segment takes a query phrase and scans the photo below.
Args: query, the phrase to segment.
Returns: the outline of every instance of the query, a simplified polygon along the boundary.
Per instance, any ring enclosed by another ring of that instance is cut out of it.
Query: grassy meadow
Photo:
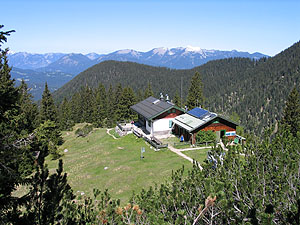
[[[190,150],[186,151],[182,151],[182,153],[197,161],[201,163],[202,162],[207,158],[207,152],[212,149],[210,148],[204,148],[206,149]]]
[[[102,191],[108,189],[113,198],[120,198],[122,203],[125,204],[133,193],[131,192],[139,193],[143,188],[147,188],[156,183],[159,184],[167,180],[171,175],[172,170],[176,170],[180,168],[184,165],[186,169],[190,169],[193,164],[172,152],[167,149],[155,152],[143,139],[137,139],[133,134],[116,139],[114,139],[106,133],[106,129],[95,129],[86,137],[77,137],[74,133],[79,127],[83,127],[84,124],[77,124],[72,131],[63,132],[64,143],[60,148],[64,165],[64,171],[68,173],[68,180],[75,193],[82,192],[86,194],[92,194],[93,187]],[[47,162],[49,170],[54,172],[59,160],[52,160],[48,159]],[[144,159],[140,159],[141,153],[141,147],[145,147]],[[65,148],[69,151],[64,152]]]

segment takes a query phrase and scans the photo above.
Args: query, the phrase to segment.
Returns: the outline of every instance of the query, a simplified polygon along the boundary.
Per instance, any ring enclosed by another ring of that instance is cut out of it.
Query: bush
[[[78,128],[75,132],[75,133],[79,138],[79,136],[84,137],[86,137],[93,129],[94,128],[93,125],[89,125],[87,124],[82,128]]]
[[[196,136],[196,142],[200,143],[207,142],[211,142],[216,140],[216,133],[212,131],[199,131]]]

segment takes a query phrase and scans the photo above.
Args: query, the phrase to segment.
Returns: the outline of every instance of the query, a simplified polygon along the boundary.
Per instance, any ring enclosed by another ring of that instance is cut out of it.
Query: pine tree
[[[284,114],[282,120],[282,124],[288,128],[292,134],[296,137],[298,131],[300,131],[300,96],[295,86],[290,93],[287,100],[286,105],[284,112]]]
[[[121,120],[123,120],[127,121],[133,119],[133,113],[130,108],[130,106],[134,105],[136,102],[136,98],[134,93],[132,89],[133,88],[127,87],[123,89],[123,92],[120,99],[120,106],[121,106],[120,110]]]
[[[81,105],[82,103],[80,93],[78,92],[73,95],[71,101],[70,99],[71,116],[71,120],[75,122],[73,123],[80,123],[81,121],[82,116],[83,112]]]
[[[141,89],[138,89],[136,93],[136,101],[139,102],[145,99],[144,98],[142,91],[141,90]]]
[[[147,87],[145,90],[144,95],[144,99],[145,99],[151,96],[154,96],[154,94],[152,90],[151,84],[149,81]]]
[[[116,119],[115,118],[115,95],[114,91],[112,87],[112,85],[111,84],[108,90],[107,97],[107,113],[108,111],[107,118],[107,127],[111,127],[115,126]]]
[[[4,119],[4,115],[5,111],[9,110],[15,107],[15,105],[19,97],[18,91],[14,86],[14,80],[11,79],[11,77],[10,73],[11,69],[8,64],[7,55],[8,49],[4,50],[1,49],[2,42],[6,42],[6,36],[10,35],[11,31],[6,32],[0,31],[0,122]],[[0,25],[0,29],[2,29],[4,25]]]
[[[188,109],[192,109],[199,106],[203,105],[204,101],[203,90],[203,85],[200,73],[198,72],[197,71],[193,77],[192,76],[190,87],[188,93],[186,105],[187,105]]]
[[[26,211],[23,213],[22,220],[24,224],[59,224],[63,217],[63,204],[65,200],[69,201],[75,198],[71,188],[67,182],[67,175],[65,172],[63,175],[63,164],[62,160],[59,160],[58,168],[54,174],[49,175],[49,170],[44,164],[44,162],[41,162],[36,169],[36,173],[34,175],[31,179],[31,186],[30,190],[28,194],[30,202],[26,204]]]
[[[93,123],[94,123],[96,127],[104,127],[106,126],[107,114],[107,97],[106,90],[103,84],[101,83],[100,83],[98,88],[96,91],[95,96],[96,94],[95,101],[93,111]]]
[[[59,108],[59,125],[61,130],[71,130],[71,129],[74,125],[75,124],[73,120],[72,119],[72,113],[71,102],[69,102],[65,97]]]
[[[116,121],[120,121],[121,120],[122,108],[121,102],[121,98],[123,91],[122,85],[119,83],[116,88],[114,96],[114,107],[115,117]]]
[[[179,95],[178,91],[177,89],[174,97],[174,101],[173,101],[176,106],[181,107],[182,107],[182,101]]]
[[[19,101],[20,111],[19,115],[20,121],[19,126],[20,124],[19,131],[20,133],[24,133],[28,134],[32,132],[38,125],[37,120],[38,112],[37,105],[32,102],[33,96],[29,93],[29,89],[27,85],[23,79],[20,86],[19,85],[20,97]]]
[[[47,121],[48,120],[56,122],[58,122],[57,110],[55,105],[51,94],[48,88],[48,86],[46,82],[45,84],[45,88],[42,96],[41,105],[40,116],[41,122]]]
[[[86,86],[82,88],[80,92],[81,99],[81,103],[80,104],[82,108],[82,113],[81,122],[85,122],[92,123],[93,121],[93,107],[95,103],[94,98],[95,100],[95,96],[92,89],[88,86]]]
[[[14,80],[11,79],[10,73],[11,69],[8,65],[7,56],[8,49],[4,50],[1,49],[2,43],[7,41],[6,35],[7,36],[13,31],[6,32],[0,31],[0,220],[3,223],[9,223],[8,215],[10,214],[14,215],[12,208],[15,203],[14,198],[10,195],[16,188],[16,186],[22,181],[21,174],[18,172],[21,160],[20,161],[19,154],[23,152],[23,151],[14,147],[13,144],[18,138],[18,134],[14,131],[15,117],[14,119],[15,113],[19,111],[17,104],[19,97],[18,89],[14,87]],[[0,30],[4,27],[0,25]]]

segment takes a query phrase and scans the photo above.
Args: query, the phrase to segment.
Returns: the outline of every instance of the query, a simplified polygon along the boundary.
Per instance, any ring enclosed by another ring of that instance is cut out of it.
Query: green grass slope
[[[110,194],[115,198],[120,198],[123,204],[127,202],[133,191],[137,193],[153,185],[162,183],[171,176],[172,171],[181,168],[183,164],[188,170],[193,165],[188,161],[180,157],[167,149],[156,152],[147,145],[143,139],[138,139],[133,135],[128,135],[122,138],[114,139],[106,133],[106,129],[96,129],[85,138],[75,136],[75,130],[84,125],[80,124],[75,127],[74,131],[70,132],[64,132],[63,135],[65,142],[60,149],[64,155],[62,158],[64,162],[64,171],[68,173],[68,180],[75,193],[83,192],[86,194],[92,194],[93,187],[102,191],[108,189]],[[58,161],[47,160],[50,171],[57,167]],[[141,147],[145,147],[144,159],[142,161],[140,158]],[[64,149],[68,149],[68,152],[63,153]],[[104,167],[108,167],[105,171]]]

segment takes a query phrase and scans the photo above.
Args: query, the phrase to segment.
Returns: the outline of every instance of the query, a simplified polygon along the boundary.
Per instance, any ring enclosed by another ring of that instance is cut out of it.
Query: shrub
[[[75,132],[75,133],[79,138],[79,136],[84,137],[86,137],[93,129],[94,128],[93,125],[89,125],[87,124],[82,128],[78,128]]]
[[[211,131],[199,131],[196,136],[196,142],[200,143],[205,142],[211,142],[216,140],[216,136],[215,132]]]

